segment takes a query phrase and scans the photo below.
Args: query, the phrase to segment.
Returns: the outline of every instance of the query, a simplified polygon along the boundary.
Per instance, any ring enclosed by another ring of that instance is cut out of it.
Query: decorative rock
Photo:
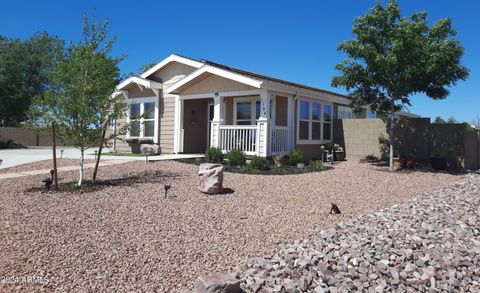
[[[198,173],[199,177],[198,188],[201,192],[209,194],[217,194],[223,192],[223,166],[220,164],[215,164],[205,163],[200,165]]]
[[[240,287],[240,280],[233,277],[229,274],[216,273],[214,274],[209,274],[201,275],[196,279],[194,293],[241,293],[242,291]]]
[[[476,240],[480,234],[480,215],[476,212],[480,203],[480,175],[467,175],[462,184],[457,187],[450,186],[424,195],[410,202],[360,217],[355,220],[341,222],[333,228],[312,234],[310,238],[280,244],[280,248],[271,259],[263,259],[250,266],[265,271],[270,267],[269,276],[261,286],[251,285],[248,281],[251,276],[240,273],[243,279],[245,292],[273,292],[283,286],[282,292],[311,292],[315,293],[330,292],[412,292],[443,291],[455,292],[460,291],[479,292],[480,241]],[[282,259],[286,263],[282,266],[278,265]]]

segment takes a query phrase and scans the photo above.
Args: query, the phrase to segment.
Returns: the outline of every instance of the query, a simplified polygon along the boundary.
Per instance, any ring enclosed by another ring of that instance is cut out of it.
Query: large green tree
[[[59,64],[52,80],[52,86],[48,89],[44,98],[36,103],[36,109],[47,122],[56,122],[58,136],[80,150],[81,155],[80,162],[80,171],[78,186],[82,185],[84,177],[83,167],[85,150],[100,144],[102,133],[108,118],[116,118],[124,111],[116,106],[110,97],[119,81],[120,74],[118,64],[122,57],[111,57],[111,51],[114,40],[107,38],[107,30],[108,20],[103,23],[97,23],[84,16],[83,23],[83,40],[77,43],[71,42],[67,49],[64,57]]]
[[[0,35],[0,126],[16,126],[27,120],[28,112],[34,98],[42,97],[45,91],[50,86],[50,74],[55,69],[61,55],[64,44],[63,41],[46,33],[37,33],[32,37],[24,41],[16,39],[9,39]]]
[[[448,88],[460,80],[465,80],[468,76],[468,69],[461,64],[461,59],[464,50],[455,36],[456,32],[452,27],[450,19],[440,19],[429,27],[426,12],[415,12],[409,18],[401,16],[397,1],[391,1],[384,7],[381,1],[377,1],[376,5],[367,13],[355,19],[352,31],[354,38],[340,43],[337,49],[347,55],[347,59],[335,67],[341,74],[333,78],[332,85],[336,87],[343,87],[349,92],[351,105],[357,109],[368,106],[373,110],[389,118],[390,162],[390,170],[393,170],[394,113],[407,106],[411,106],[411,96],[418,93],[424,93],[429,97],[436,100],[446,98],[449,93]]]

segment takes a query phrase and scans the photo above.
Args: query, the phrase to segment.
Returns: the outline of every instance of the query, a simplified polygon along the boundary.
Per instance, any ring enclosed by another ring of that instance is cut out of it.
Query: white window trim
[[[154,143],[158,143],[158,115],[159,111],[158,106],[158,97],[154,96],[153,97],[133,98],[126,100],[128,107],[127,124],[131,123],[130,122],[130,104],[140,104],[140,115],[143,115],[144,111],[144,103],[154,103],[154,119],[147,119],[147,121],[154,120],[154,136],[149,138],[153,138]],[[144,128],[143,126],[144,118],[140,118],[140,136],[137,138],[144,138]],[[128,131],[125,138],[134,138],[138,136],[131,136]]]
[[[333,103],[328,102],[320,100],[302,98],[298,98],[296,108],[297,108],[296,119],[296,143],[300,145],[315,144],[322,144],[331,143],[333,140]],[[300,139],[300,104],[302,101],[309,102],[309,140]],[[316,103],[321,105],[320,109],[321,111],[320,140],[312,140],[312,112],[313,110],[312,103]],[[332,109],[332,121],[328,122],[324,122],[324,105],[330,105]],[[330,131],[331,137],[328,141],[323,139],[323,123],[330,123]]]

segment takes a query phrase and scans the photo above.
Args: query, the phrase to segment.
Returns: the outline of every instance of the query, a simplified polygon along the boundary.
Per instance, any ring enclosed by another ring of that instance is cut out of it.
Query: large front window
[[[130,137],[155,137],[155,102],[145,102],[143,103],[133,103],[129,105],[129,114],[130,126],[129,133]]]
[[[332,138],[332,104],[325,104],[317,102],[304,100],[300,100],[298,108],[298,138],[300,142],[317,142],[330,141]]]
[[[253,98],[238,98],[235,103],[235,119],[236,125],[255,125],[257,120],[260,116],[260,101]]]

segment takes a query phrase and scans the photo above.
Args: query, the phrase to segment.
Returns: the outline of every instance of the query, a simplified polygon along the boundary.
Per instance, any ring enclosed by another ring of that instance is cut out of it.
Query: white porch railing
[[[271,155],[277,155],[286,154],[290,151],[289,148],[289,128],[285,126],[274,126],[272,127],[271,136]]]
[[[224,153],[234,149],[238,149],[243,151],[247,155],[257,155],[258,139],[258,130],[257,125],[219,125],[218,141],[218,145]]]

